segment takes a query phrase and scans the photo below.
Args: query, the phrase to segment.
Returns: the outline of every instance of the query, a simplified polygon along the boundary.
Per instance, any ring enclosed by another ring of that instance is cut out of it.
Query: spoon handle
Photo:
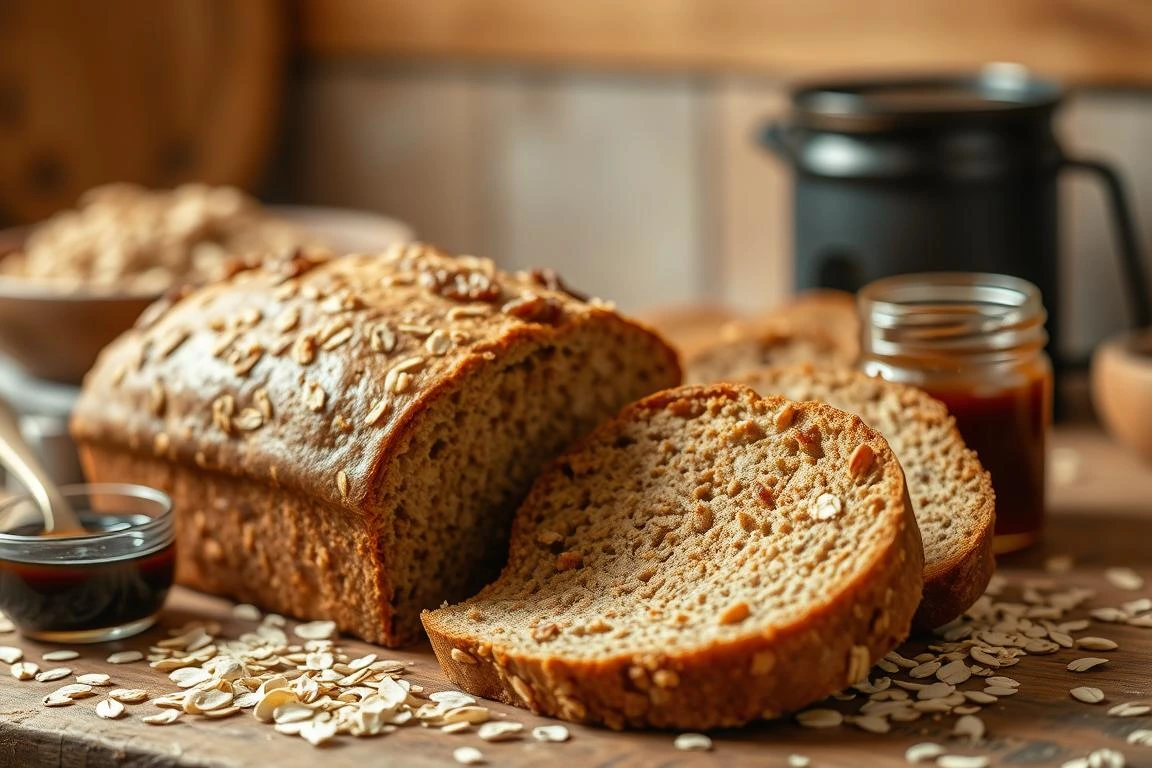
[[[7,402],[0,398],[0,463],[26,487],[40,508],[44,519],[45,532],[83,532],[83,527],[68,503],[42,466],[24,439],[20,429],[18,417]]]

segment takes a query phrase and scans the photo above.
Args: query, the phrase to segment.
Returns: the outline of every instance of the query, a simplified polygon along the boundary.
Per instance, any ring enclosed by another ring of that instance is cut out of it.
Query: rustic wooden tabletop
[[[675,732],[620,733],[573,725],[569,742],[544,744],[529,737],[497,743],[482,742],[475,730],[452,735],[415,724],[388,735],[358,739],[341,736],[320,747],[277,732],[245,712],[218,721],[187,716],[168,726],[147,725],[142,718],[159,712],[152,703],[129,704],[127,717],[105,721],[94,714],[99,695],[57,709],[43,706],[42,697],[72,678],[47,684],[0,674],[0,767],[87,766],[243,768],[249,766],[454,766],[453,751],[463,745],[479,749],[488,765],[525,766],[554,761],[583,766],[889,766],[906,765],[905,751],[915,744],[934,743],[949,755],[977,757],[975,761],[945,760],[940,765],[997,765],[1010,766],[1061,765],[1106,748],[1124,756],[1125,762],[1106,752],[1080,764],[1152,768],[1152,745],[1128,743],[1152,728],[1152,714],[1142,712],[1141,703],[1152,704],[1152,627],[1094,620],[1089,612],[1152,597],[1152,470],[1090,428],[1059,430],[1051,464],[1051,516],[1045,542],[1029,552],[1001,560],[994,600],[1036,607],[1037,595],[1076,595],[1077,587],[1093,591],[1082,604],[1065,610],[1058,622],[1090,619],[1091,624],[1068,634],[1108,638],[1119,644],[1115,650],[1064,648],[1046,655],[1029,655],[994,673],[1020,682],[1016,695],[998,694],[992,702],[966,701],[960,712],[924,712],[912,722],[854,718],[869,695],[823,705],[849,716],[842,725],[828,728],[804,728],[791,719],[711,734],[712,750],[688,752],[674,748]],[[62,663],[75,673],[107,673],[116,687],[144,689],[154,696],[176,690],[166,674],[141,663],[111,665],[104,660],[112,651],[147,647],[190,620],[220,621],[223,634],[234,638],[254,625],[233,617],[229,603],[178,589],[172,596],[159,629],[119,644],[79,647],[80,658]],[[427,647],[393,653],[348,640],[339,642],[353,657],[371,652],[414,663],[405,677],[431,691],[449,688]],[[909,693],[911,703],[920,698],[915,686],[937,681],[932,676],[918,680],[902,667],[896,672],[874,669],[873,683]],[[27,660],[39,662],[49,647],[9,634],[0,635],[0,645],[19,647]],[[552,722],[508,706],[489,704],[494,716],[534,727]],[[954,735],[959,716],[970,707],[985,731],[979,740]],[[1107,663],[1080,674],[1068,671],[1068,663],[1083,657],[1107,658]],[[1105,700],[1091,705],[1073,698],[1071,688],[1098,688]],[[962,692],[982,692],[989,680],[974,676],[956,687]],[[1126,583],[1108,568],[1132,568],[1147,584]],[[900,650],[908,659],[923,651],[932,638],[919,638]],[[904,694],[891,693],[871,698],[898,699]]]

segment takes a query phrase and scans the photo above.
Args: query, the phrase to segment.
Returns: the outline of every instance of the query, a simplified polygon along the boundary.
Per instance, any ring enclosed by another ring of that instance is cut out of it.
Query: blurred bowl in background
[[[101,349],[132,325],[141,312],[162,294],[154,292],[143,293],[103,289],[83,290],[56,290],[50,283],[0,276],[0,353],[11,359],[30,377],[72,384],[79,383],[96,358]],[[383,251],[392,243],[412,240],[413,232],[406,224],[390,218],[367,212],[331,208],[300,206],[268,206],[268,212],[298,226],[337,252],[364,252]],[[31,228],[23,227],[0,231],[0,257],[20,247]]]
[[[1094,406],[1106,429],[1113,438],[1148,461],[1152,463],[1152,329],[1143,329],[1122,334],[1106,340],[1098,346],[1093,356],[1091,367],[1091,391]]]

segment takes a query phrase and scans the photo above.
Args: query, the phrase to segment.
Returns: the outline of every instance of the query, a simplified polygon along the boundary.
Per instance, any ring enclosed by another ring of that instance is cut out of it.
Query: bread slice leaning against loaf
[[[154,308],[104,352],[86,380],[71,424],[90,480],[105,482],[137,482],[161,488],[173,496],[179,540],[177,574],[181,583],[302,618],[334,620],[340,629],[371,641],[395,645],[422,639],[419,610],[469,596],[497,575],[505,559],[512,516],[545,464],[628,402],[680,382],[675,352],[653,334],[599,303],[569,293],[551,271],[503,273],[488,259],[452,256],[417,243],[382,253],[329,257],[318,254],[268,262]]]
[[[907,635],[921,588],[922,548],[899,465],[883,438],[857,418],[825,405],[761,397],[747,387],[724,384],[662,391],[628,407],[562,456],[539,478],[515,517],[509,560],[499,579],[468,601],[422,614],[424,624],[446,676],[469,692],[572,721],[604,724],[615,729],[634,727],[705,728],[733,726],[795,710],[865,677],[873,663]]]
[[[962,614],[984,592],[994,570],[993,551],[995,500],[990,478],[973,451],[967,448],[945,406],[919,389],[867,376],[855,370],[799,365],[758,370],[741,380],[764,395],[781,395],[789,398],[819,400],[855,414],[886,437],[901,462],[925,547],[924,596],[914,621],[914,630],[925,630],[940,626]]]

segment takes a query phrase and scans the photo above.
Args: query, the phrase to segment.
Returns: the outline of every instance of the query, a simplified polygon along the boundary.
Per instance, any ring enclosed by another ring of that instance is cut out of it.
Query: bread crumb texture
[[[745,387],[714,385],[661,392],[625,409],[558,460],[542,475],[516,516],[509,560],[500,579],[466,602],[424,614],[433,645],[450,678],[468,690],[564,718],[610,725],[703,728],[732,725],[797,709],[852,682],[906,635],[921,588],[922,547],[904,490],[903,473],[883,438],[852,416],[825,405],[761,397]],[[482,663],[468,666],[452,662],[452,648],[464,650]],[[859,461],[859,445],[868,445],[871,461]]]

